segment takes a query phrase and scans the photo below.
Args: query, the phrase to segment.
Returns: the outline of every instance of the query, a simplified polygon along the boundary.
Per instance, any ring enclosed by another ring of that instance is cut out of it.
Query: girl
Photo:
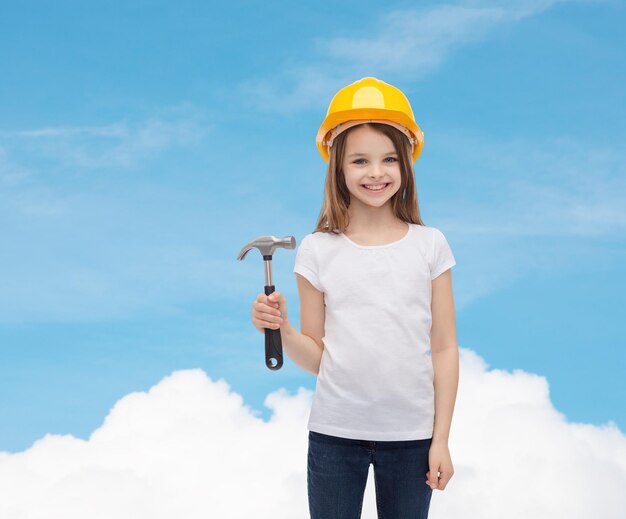
[[[447,444],[458,384],[458,363],[451,270],[456,261],[444,236],[437,228],[425,226],[420,218],[412,166],[422,150],[423,136],[406,97],[398,88],[368,76],[337,91],[317,135],[317,148],[328,163],[323,204],[315,230],[304,238],[298,248],[294,267],[300,299],[301,334],[289,323],[286,298],[280,293],[259,294],[252,307],[252,322],[259,331],[280,328],[284,350],[295,363],[318,377],[310,415],[307,478],[311,519],[351,519],[360,517],[369,468],[373,463],[378,516],[387,519],[427,518],[433,489],[444,490],[454,472]]]

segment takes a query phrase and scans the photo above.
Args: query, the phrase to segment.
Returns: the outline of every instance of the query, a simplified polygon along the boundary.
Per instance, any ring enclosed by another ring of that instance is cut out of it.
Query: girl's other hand
[[[285,297],[280,292],[276,291],[268,296],[264,293],[259,294],[252,305],[252,320],[253,324],[260,332],[264,334],[266,328],[277,329],[288,322],[287,313],[287,305]]]
[[[426,473],[427,478],[426,483],[433,489],[444,490],[449,481],[454,473],[454,469],[452,463],[447,442],[441,441],[433,440],[430,447],[429,454],[429,466],[430,470]]]

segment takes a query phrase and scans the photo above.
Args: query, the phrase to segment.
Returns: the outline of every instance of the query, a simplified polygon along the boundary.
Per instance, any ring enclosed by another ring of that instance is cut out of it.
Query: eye
[[[367,159],[359,158],[361,159],[356,159],[352,162],[356,164],[361,164],[360,160],[361,161],[365,161]],[[396,157],[387,157],[387,158],[383,160],[388,161],[386,160],[391,159],[391,161],[396,162],[398,161]]]

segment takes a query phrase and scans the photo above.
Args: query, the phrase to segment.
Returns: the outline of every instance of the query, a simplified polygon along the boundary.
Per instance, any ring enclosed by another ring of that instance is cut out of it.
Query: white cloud
[[[423,76],[441,64],[449,52],[455,47],[481,37],[493,26],[514,18],[514,13],[498,7],[471,7],[446,4],[419,10],[414,9],[398,10],[380,14],[376,21],[376,26],[381,28],[370,36],[361,38],[339,37],[328,40],[317,39],[317,47],[320,52],[337,61],[344,61],[354,67],[372,67],[381,72],[395,72]]]
[[[2,147],[0,147],[0,189],[7,189],[19,184],[25,180],[30,175],[24,169],[16,165],[9,159],[7,151]]]
[[[447,4],[435,4],[424,8],[387,10],[386,5],[381,12],[373,12],[367,37],[346,35],[336,37],[320,36],[313,41],[314,54],[303,65],[300,61],[284,63],[268,77],[254,78],[240,83],[241,97],[258,110],[287,114],[304,109],[326,106],[331,93],[363,76],[382,75],[414,82],[436,70],[458,48],[485,38],[490,32],[507,23],[513,23],[539,14],[555,5],[569,0],[521,0],[497,1],[479,0]]]
[[[0,285],[4,286],[0,300],[0,321],[93,319],[126,316],[131,312],[156,305],[163,309],[173,302],[206,295],[200,276],[210,277],[225,264],[209,258],[204,250],[185,241],[194,220],[213,221],[214,211],[204,195],[183,192],[169,184],[160,188],[153,179],[135,184],[128,176],[128,168],[137,168],[162,156],[170,148],[194,146],[213,128],[189,106],[169,108],[145,120],[132,122],[122,121],[104,125],[46,127],[0,133],[0,220],[7,245],[0,259]],[[100,182],[91,188],[89,174],[96,169],[106,169],[107,173],[123,173],[122,182]],[[181,177],[181,171],[174,170],[169,177]],[[146,172],[151,178],[155,167]],[[161,282],[169,277],[173,284]]]
[[[0,222],[4,224],[6,247],[0,260],[0,324],[40,321],[71,322],[131,318],[141,314],[166,315],[178,314],[186,303],[214,304],[217,300],[212,294],[219,293],[240,301],[242,296],[255,298],[249,287],[258,287],[263,264],[256,252],[241,262],[236,261],[237,253],[256,231],[274,220],[289,222],[297,228],[302,218],[279,204],[271,214],[259,216],[267,204],[264,197],[251,197],[245,205],[241,196],[235,205],[222,193],[177,189],[169,185],[155,186],[124,184],[122,188],[107,192],[80,192],[44,187],[30,187],[18,196],[0,193]],[[297,294],[291,270],[293,256],[283,251],[275,255],[273,265],[275,279],[282,279],[285,293]]]
[[[3,136],[14,137],[37,138],[46,138],[63,137],[87,135],[101,137],[117,137],[124,138],[129,136],[129,130],[127,125],[118,123],[109,125],[80,127],[49,127],[33,130],[16,131],[16,132],[2,134]]]
[[[425,171],[416,163],[417,192],[422,207],[428,206],[426,224],[440,227],[445,233],[465,274],[456,280],[455,298],[458,308],[464,308],[479,299],[530,276],[576,273],[617,268],[623,255],[626,232],[626,214],[623,209],[626,204],[626,158],[621,150],[588,140],[583,147],[579,140],[569,137],[536,139],[510,138],[441,128],[429,141],[429,153],[438,164]],[[436,200],[428,204],[422,196],[431,175],[438,176]]]
[[[458,133],[447,130],[434,143],[434,153],[448,156],[445,166],[448,171],[437,173],[449,179],[461,193],[472,187],[472,198],[464,199],[453,213],[465,216],[449,226],[461,234],[476,235],[498,234],[513,237],[570,237],[575,238],[612,237],[626,235],[626,215],[622,209],[626,204],[626,157],[622,151],[603,144],[587,141],[582,147],[579,140],[569,137],[534,139],[521,138],[503,139],[495,135],[473,135],[467,132]]]
[[[86,441],[69,436],[47,435],[22,453],[0,453],[0,515],[3,519],[86,518],[146,519],[223,517],[228,518],[308,518],[306,478],[307,420],[312,392],[301,388],[294,396],[281,389],[269,394],[264,403],[274,412],[269,422],[261,420],[223,380],[211,381],[202,370],[176,371],[146,392],[131,393],[116,403],[102,425]],[[469,350],[461,349],[461,372],[450,445],[455,474],[445,491],[434,491],[431,517],[537,519],[602,517],[617,519],[626,505],[622,491],[626,484],[626,438],[613,423],[602,426],[568,422],[551,404],[546,378],[516,370],[512,373],[488,369],[483,360]],[[376,518],[371,466],[362,518]]]
[[[54,166],[70,167],[84,169],[115,168],[131,168],[169,148],[197,145],[212,127],[198,122],[194,116],[153,117],[143,121],[132,122],[124,121],[104,125],[47,127],[0,133],[0,140],[11,144],[12,153],[16,155],[22,154],[30,160],[39,158],[47,161],[47,167]]]

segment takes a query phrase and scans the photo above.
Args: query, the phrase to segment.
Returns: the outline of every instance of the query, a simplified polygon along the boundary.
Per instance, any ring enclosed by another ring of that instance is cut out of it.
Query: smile
[[[382,192],[386,190],[390,184],[391,183],[386,183],[388,184],[371,184],[369,185],[373,187],[367,187],[367,185],[361,185],[363,188],[371,192],[377,193]]]

